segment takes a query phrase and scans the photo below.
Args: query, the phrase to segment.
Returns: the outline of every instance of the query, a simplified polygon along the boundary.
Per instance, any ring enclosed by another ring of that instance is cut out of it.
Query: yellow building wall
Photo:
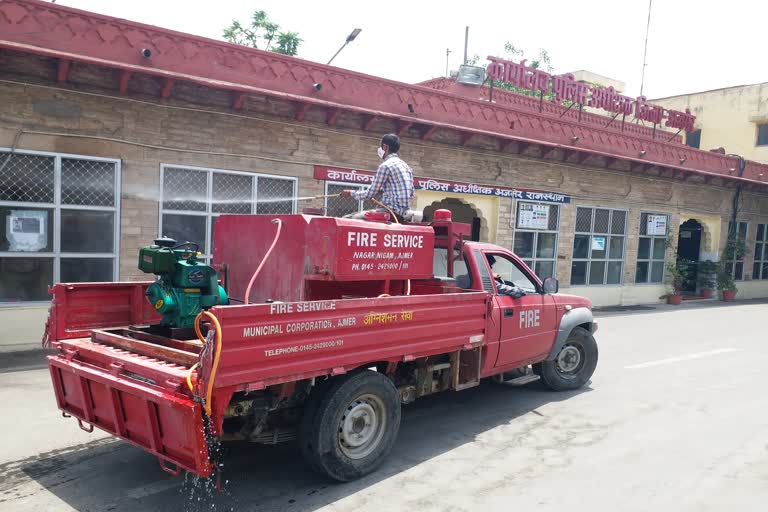
[[[484,220],[487,230],[488,242],[495,243],[498,223],[499,199],[494,196],[487,196],[468,194],[459,194],[448,192],[439,192],[419,190],[416,193],[416,210],[422,210],[433,203],[448,198],[455,198],[475,208]]]
[[[768,146],[756,146],[758,124],[768,123],[768,83],[722,89],[674,97],[655,99],[654,102],[667,108],[684,111],[688,107],[696,117],[695,129],[701,129],[701,138],[700,149],[707,150],[722,147],[729,153],[739,154],[750,160],[768,162]]]

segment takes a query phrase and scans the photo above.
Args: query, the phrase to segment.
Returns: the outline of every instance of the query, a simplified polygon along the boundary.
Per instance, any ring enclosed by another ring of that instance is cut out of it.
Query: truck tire
[[[555,359],[541,362],[533,365],[533,369],[536,374],[540,375],[543,382],[548,388],[558,391],[578,389],[588,382],[595,370],[598,359],[598,349],[596,341],[590,332],[583,328],[577,326],[572,331]]]
[[[399,431],[401,412],[399,396],[393,383],[385,375],[369,370],[365,370],[336,378],[325,392],[309,399],[300,429],[301,452],[311,468],[337,481],[350,481],[369,474],[377,468],[391,451]]]

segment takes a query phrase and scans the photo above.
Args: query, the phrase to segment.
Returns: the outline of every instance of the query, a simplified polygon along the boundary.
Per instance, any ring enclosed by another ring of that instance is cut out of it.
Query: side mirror
[[[543,291],[547,294],[551,294],[558,293],[559,289],[559,283],[557,279],[550,277],[544,280],[543,285]]]

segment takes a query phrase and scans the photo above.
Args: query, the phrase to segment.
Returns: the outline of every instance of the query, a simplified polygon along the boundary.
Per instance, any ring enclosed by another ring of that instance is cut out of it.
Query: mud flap
[[[181,395],[170,393],[133,379],[104,372],[95,367],[57,356],[49,356],[49,367],[58,406],[63,412],[76,418],[81,426],[85,422],[133,444],[160,458],[163,469],[170,468],[169,464],[185,469],[203,477],[211,476],[212,471],[205,437],[201,405]]]

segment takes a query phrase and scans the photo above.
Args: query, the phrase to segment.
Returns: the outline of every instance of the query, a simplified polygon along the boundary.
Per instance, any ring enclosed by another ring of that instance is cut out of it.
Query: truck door
[[[499,350],[495,367],[527,364],[533,359],[548,351],[552,344],[553,322],[550,318],[552,311],[552,298],[541,294],[534,279],[523,266],[506,254],[500,253],[486,252],[482,261],[477,261],[483,282],[489,280],[493,285],[495,307],[499,309],[501,321]],[[514,286],[523,290],[525,295],[518,298],[503,294],[502,283],[508,286]]]

